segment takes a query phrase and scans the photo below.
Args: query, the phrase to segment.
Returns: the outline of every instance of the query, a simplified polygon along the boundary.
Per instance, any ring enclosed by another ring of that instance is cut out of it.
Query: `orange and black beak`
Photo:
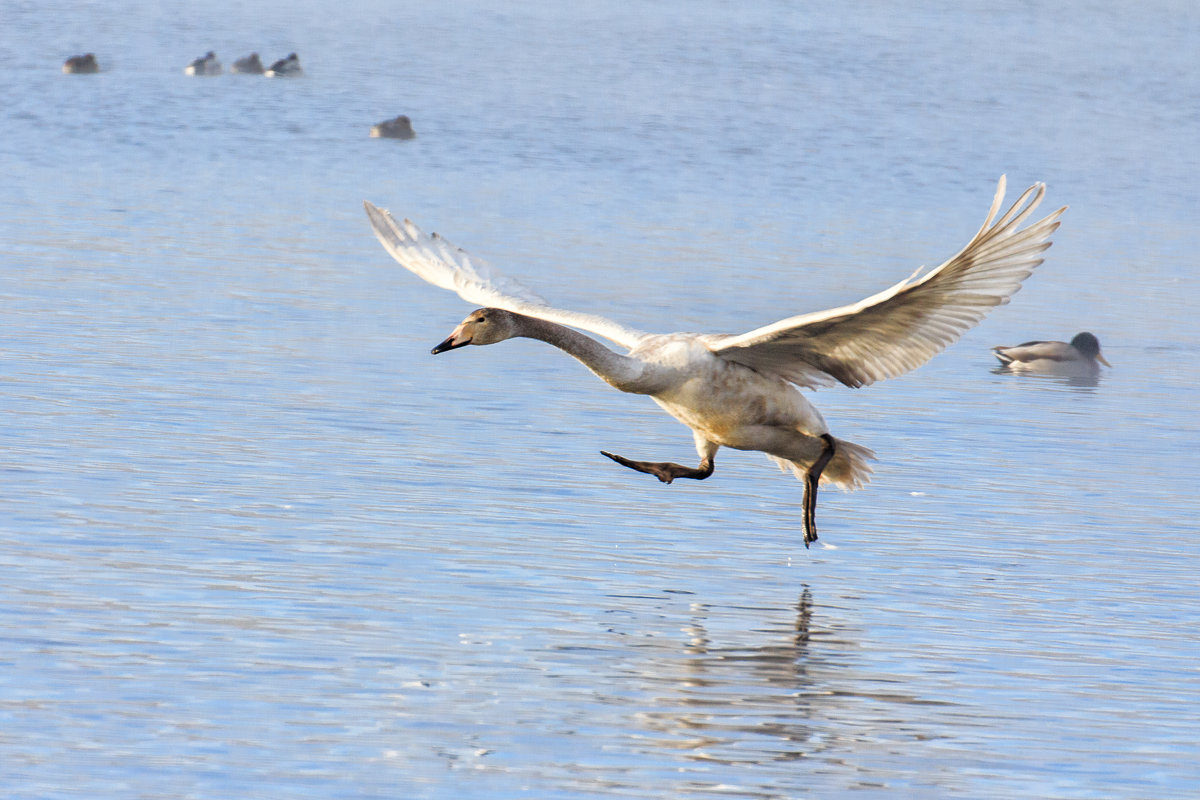
[[[450,336],[431,350],[431,354],[438,354],[464,346],[471,344],[471,338],[464,333],[463,329],[464,325],[459,325]]]

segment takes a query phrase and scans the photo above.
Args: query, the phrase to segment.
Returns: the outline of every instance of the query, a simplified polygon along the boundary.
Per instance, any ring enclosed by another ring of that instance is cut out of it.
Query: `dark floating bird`
[[[93,53],[88,53],[84,55],[72,56],[65,61],[62,67],[62,72],[66,74],[94,74],[100,71],[98,63]]]
[[[296,77],[303,74],[297,54],[293,52],[283,59],[275,61],[264,73],[266,77]]]
[[[720,447],[763,452],[785,471],[789,469],[804,483],[803,520],[805,546],[818,539],[814,516],[819,483],[847,489],[858,489],[870,479],[872,450],[832,436],[821,414],[798,389],[842,383],[855,388],[911,371],[926,362],[1013,295],[1040,262],[1064,208],[1022,228],[1044,197],[1045,186],[1035,184],[997,220],[1006,187],[1002,177],[984,225],[958,254],[923,275],[921,270],[890,288],[849,306],[795,316],[740,334],[649,334],[599,316],[554,308],[524,286],[493,271],[441,237],[425,235],[408,220],[398,224],[389,213],[368,203],[364,205],[378,239],[399,263],[433,285],[452,290],[468,302],[485,306],[469,314],[432,353],[523,337],[545,341],[577,359],[599,377],[621,391],[649,396],[663,409],[692,430],[700,462],[696,468],[669,462],[639,461],[604,452],[612,461],[670,484],[676,478],[705,479],[713,473],[715,456]],[[619,354],[577,329],[601,336],[628,350]]]
[[[222,74],[222,65],[213,51],[208,51],[204,57],[196,59],[187,66],[184,70],[185,74],[192,76],[213,76]]]
[[[416,137],[409,118],[405,115],[399,115],[393,119],[384,121],[372,126],[370,136],[374,138],[412,139]]]
[[[257,52],[253,52],[248,56],[236,60],[231,67],[231,72],[237,74],[247,74],[262,75],[265,71],[263,65]]]

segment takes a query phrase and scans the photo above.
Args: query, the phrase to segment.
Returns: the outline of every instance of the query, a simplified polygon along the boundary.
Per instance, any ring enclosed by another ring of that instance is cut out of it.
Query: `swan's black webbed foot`
[[[803,501],[804,523],[804,543],[807,549],[810,544],[818,539],[815,522],[815,511],[819,479],[824,469],[835,453],[835,440],[831,435],[822,433],[821,437],[825,442],[826,447],[805,475],[805,487]]]
[[[669,484],[676,478],[687,478],[702,480],[710,476],[714,470],[714,462],[712,458],[704,459],[697,469],[670,462],[647,462],[631,460],[602,450],[602,454],[618,463],[634,470],[656,476],[660,481]]]

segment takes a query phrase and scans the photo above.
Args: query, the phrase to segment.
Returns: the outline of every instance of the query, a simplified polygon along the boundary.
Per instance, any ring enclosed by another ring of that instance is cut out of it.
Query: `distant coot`
[[[208,51],[204,57],[196,59],[187,66],[184,71],[186,75],[195,76],[207,76],[218,75],[222,73],[222,66],[220,62],[213,51]]]
[[[100,71],[97,61],[93,53],[88,53],[81,56],[72,56],[65,61],[62,67],[63,74],[94,74]]]
[[[239,74],[251,74],[262,75],[265,71],[257,51],[247,56],[236,60],[232,65],[231,72]]]
[[[416,135],[412,127],[410,119],[405,115],[399,115],[393,119],[387,120],[372,126],[370,133],[371,137],[380,138],[413,139]]]
[[[286,57],[275,62],[263,73],[268,77],[296,77],[303,73],[297,54],[293,52]]]

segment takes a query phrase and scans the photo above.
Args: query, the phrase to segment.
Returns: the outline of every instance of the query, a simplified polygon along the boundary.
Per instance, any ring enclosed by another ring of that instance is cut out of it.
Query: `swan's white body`
[[[811,402],[782,377],[757,370],[723,356],[711,349],[702,335],[676,334],[645,337],[628,355],[643,364],[643,376],[628,390],[649,395],[658,405],[693,431],[697,451],[702,459],[714,457],[718,446],[767,453],[783,468],[793,466],[799,476],[816,460],[825,446],[819,437],[830,432],[824,418]],[[821,479],[848,490],[858,488],[869,481],[871,450],[839,439],[835,456],[821,475]]]
[[[872,454],[867,448],[830,437],[825,419],[796,387],[813,388],[838,382],[857,387],[905,373],[924,363],[980,320],[994,306],[1004,304],[1039,263],[1064,208],[1021,229],[1045,195],[1043,184],[1032,187],[997,221],[1006,182],[1001,178],[989,215],[980,230],[961,252],[934,270],[913,276],[853,305],[793,317],[738,335],[704,334],[648,334],[602,317],[554,308],[515,281],[500,276],[435,234],[426,236],[409,221],[399,224],[385,211],[364,203],[378,239],[398,262],[422,278],[484,308],[472,313],[434,353],[468,344],[489,344],[516,336],[541,339],[574,356],[605,381],[622,391],[646,395],[692,431],[702,468],[694,470],[673,464],[635,462],[609,455],[618,462],[670,482],[675,477],[707,478],[718,447],[761,451],[811,483],[814,504],[818,479],[846,489],[858,488],[869,479]],[[597,334],[627,349],[627,354],[616,353],[573,327]]]

